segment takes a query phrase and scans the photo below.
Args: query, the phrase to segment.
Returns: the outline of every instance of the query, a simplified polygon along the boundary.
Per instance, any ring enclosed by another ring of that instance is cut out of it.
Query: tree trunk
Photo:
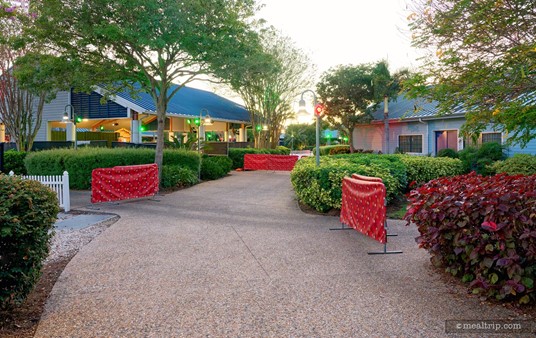
[[[155,152],[155,162],[158,167],[158,178],[161,185],[162,179],[163,152],[164,148],[164,134],[165,122],[167,107],[167,100],[166,96],[167,94],[167,90],[160,92],[157,101],[157,140]]]
[[[353,143],[353,124],[350,125],[345,127],[348,129],[348,140],[350,148],[350,153],[354,153],[355,151],[355,149]]]

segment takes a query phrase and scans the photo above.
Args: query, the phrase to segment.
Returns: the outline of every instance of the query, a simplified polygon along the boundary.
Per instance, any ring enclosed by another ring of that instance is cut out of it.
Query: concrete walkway
[[[463,288],[448,285],[431,269],[427,252],[417,248],[414,238],[417,234],[415,227],[406,227],[403,222],[390,222],[392,230],[400,235],[390,239],[389,248],[403,250],[404,254],[371,256],[366,252],[382,249],[380,244],[354,231],[328,231],[330,227],[340,226],[338,218],[305,214],[300,211],[295,200],[288,173],[258,172],[240,172],[220,180],[210,182],[150,200],[101,205],[101,211],[119,214],[121,219],[80,251],[66,268],[53,289],[35,337],[172,337],[176,336],[247,337],[319,336],[324,337],[440,337],[445,336],[445,319],[474,319],[478,320],[520,318],[513,312],[500,306],[490,306],[473,297],[467,297]]]

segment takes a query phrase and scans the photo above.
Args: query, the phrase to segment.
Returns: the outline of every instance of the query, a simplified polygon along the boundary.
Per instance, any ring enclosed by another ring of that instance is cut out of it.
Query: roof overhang
[[[131,117],[131,113],[130,110],[133,110],[139,113],[154,113],[155,115],[155,112],[149,111],[138,105],[117,95],[110,95],[109,99],[120,105],[129,109],[127,117]],[[109,95],[109,92],[102,88],[98,86],[94,86],[92,90],[103,96]]]
[[[429,121],[436,120],[451,119],[455,119],[464,118],[465,114],[463,113],[455,113],[457,114],[440,115],[421,117],[398,118],[396,119],[389,119],[389,123],[399,123],[414,122]],[[383,124],[385,120],[381,119],[383,120],[373,120],[369,123],[371,124]],[[367,125],[365,124],[358,124],[361,125]]]
[[[117,95],[112,95],[109,99],[120,105],[135,111],[142,114],[147,114],[156,115],[157,113],[156,111],[148,110],[128,100]],[[166,116],[170,117],[187,118],[194,118],[200,116],[197,114],[182,114],[167,112]],[[217,118],[211,118],[215,121],[242,124],[251,124],[251,121],[221,119]],[[92,89],[99,94],[104,96],[110,93],[100,86],[96,86]],[[130,118],[130,110],[128,116]]]

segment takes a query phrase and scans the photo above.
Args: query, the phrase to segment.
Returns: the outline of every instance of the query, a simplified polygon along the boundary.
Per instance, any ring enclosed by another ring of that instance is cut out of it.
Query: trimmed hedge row
[[[340,209],[342,197],[342,180],[345,176],[349,176],[354,173],[370,176],[380,177],[386,186],[388,199],[394,197],[401,188],[400,183],[391,173],[388,167],[381,160],[377,162],[372,159],[368,159],[368,164],[363,164],[355,159],[353,161],[347,158],[336,158],[323,156],[321,159],[320,166],[316,166],[314,158],[303,158],[297,162],[291,174],[291,181],[297,196],[301,202],[315,209],[320,212],[326,212],[333,208]]]
[[[14,304],[21,303],[33,288],[40,276],[43,261],[47,256],[49,251],[48,242],[52,235],[53,228],[59,208],[57,198],[54,192],[38,182],[0,174],[0,308],[7,308]]]
[[[397,156],[405,166],[407,171],[407,178],[409,183],[420,185],[434,179],[442,177],[460,175],[465,173],[463,164],[461,160],[445,157],[431,157],[407,155],[388,155],[390,156]],[[381,155],[384,156],[389,156],[387,155]]]
[[[181,167],[174,165],[164,165],[162,168],[162,188],[168,189],[188,187],[194,185],[198,183],[198,179],[197,174],[188,168]]]
[[[505,160],[496,162],[492,165],[490,169],[496,173],[505,173],[511,175],[521,174],[522,175],[532,175],[536,174],[536,155],[522,154],[517,154],[512,157]]]
[[[201,180],[213,180],[221,178],[227,175],[232,169],[232,161],[229,157],[225,156],[203,156],[201,163]]]
[[[3,172],[7,174],[12,170],[15,174],[22,175],[26,175],[26,169],[24,165],[24,160],[27,154],[26,152],[20,152],[13,149],[4,152],[4,168]]]
[[[408,187],[408,183],[423,183],[444,176],[452,176],[462,174],[463,170],[461,163],[458,159],[422,157],[406,155],[382,155],[356,153],[328,156],[322,156],[320,166],[316,167],[313,157],[299,160],[291,174],[291,180],[297,196],[301,202],[321,212],[325,212],[333,208],[340,208],[342,194],[341,189],[342,177],[356,173],[368,176],[374,176],[382,178],[386,186],[388,202],[394,197],[403,193]]]
[[[405,217],[408,223],[412,222],[417,225],[420,235],[417,239],[420,247],[425,249],[432,255],[431,260],[434,265],[444,267],[446,271],[468,283],[472,293],[501,300],[516,300],[521,303],[536,302],[534,283],[536,276],[536,175],[528,176],[510,176],[503,174],[485,177],[473,173],[467,175],[433,180],[410,193],[409,198],[411,205]]]
[[[69,172],[70,184],[73,189],[89,189],[91,186],[91,173],[93,169],[100,168],[107,168],[117,166],[134,165],[154,163],[155,151],[152,149],[140,149],[118,148],[109,149],[105,148],[81,148],[76,150],[70,149],[56,149],[29,153],[24,162],[29,175],[60,175],[65,171]],[[197,173],[200,159],[198,153],[190,151],[171,149],[165,149],[164,154],[163,165],[168,165],[181,167],[190,169],[192,172]]]
[[[275,149],[267,149],[245,148],[229,148],[229,157],[232,161],[232,169],[244,168],[244,154],[267,154],[286,155],[290,155],[290,149],[286,147],[280,146]]]

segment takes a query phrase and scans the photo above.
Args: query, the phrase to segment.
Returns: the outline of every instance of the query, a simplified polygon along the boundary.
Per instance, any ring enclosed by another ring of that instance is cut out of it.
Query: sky
[[[410,34],[407,25],[407,17],[410,13],[406,6],[409,0],[272,0],[259,0],[264,6],[257,15],[279,30],[282,34],[291,38],[298,48],[302,49],[309,57],[317,69],[317,81],[326,70],[339,65],[355,65],[363,63],[371,63],[386,59],[389,63],[391,72],[404,68],[418,68],[417,50],[411,46]],[[227,90],[216,86],[193,82],[191,86],[213,91],[236,102],[243,103],[241,99]]]
[[[391,72],[406,67],[416,67],[416,50],[410,46],[410,40],[407,25],[407,17],[409,13],[406,7],[407,0],[330,0],[326,1],[312,0],[261,0],[265,7],[260,11],[259,16],[291,38],[303,51],[307,53],[317,67],[320,74],[332,67],[342,64],[347,65],[374,62],[384,59],[388,60]]]

